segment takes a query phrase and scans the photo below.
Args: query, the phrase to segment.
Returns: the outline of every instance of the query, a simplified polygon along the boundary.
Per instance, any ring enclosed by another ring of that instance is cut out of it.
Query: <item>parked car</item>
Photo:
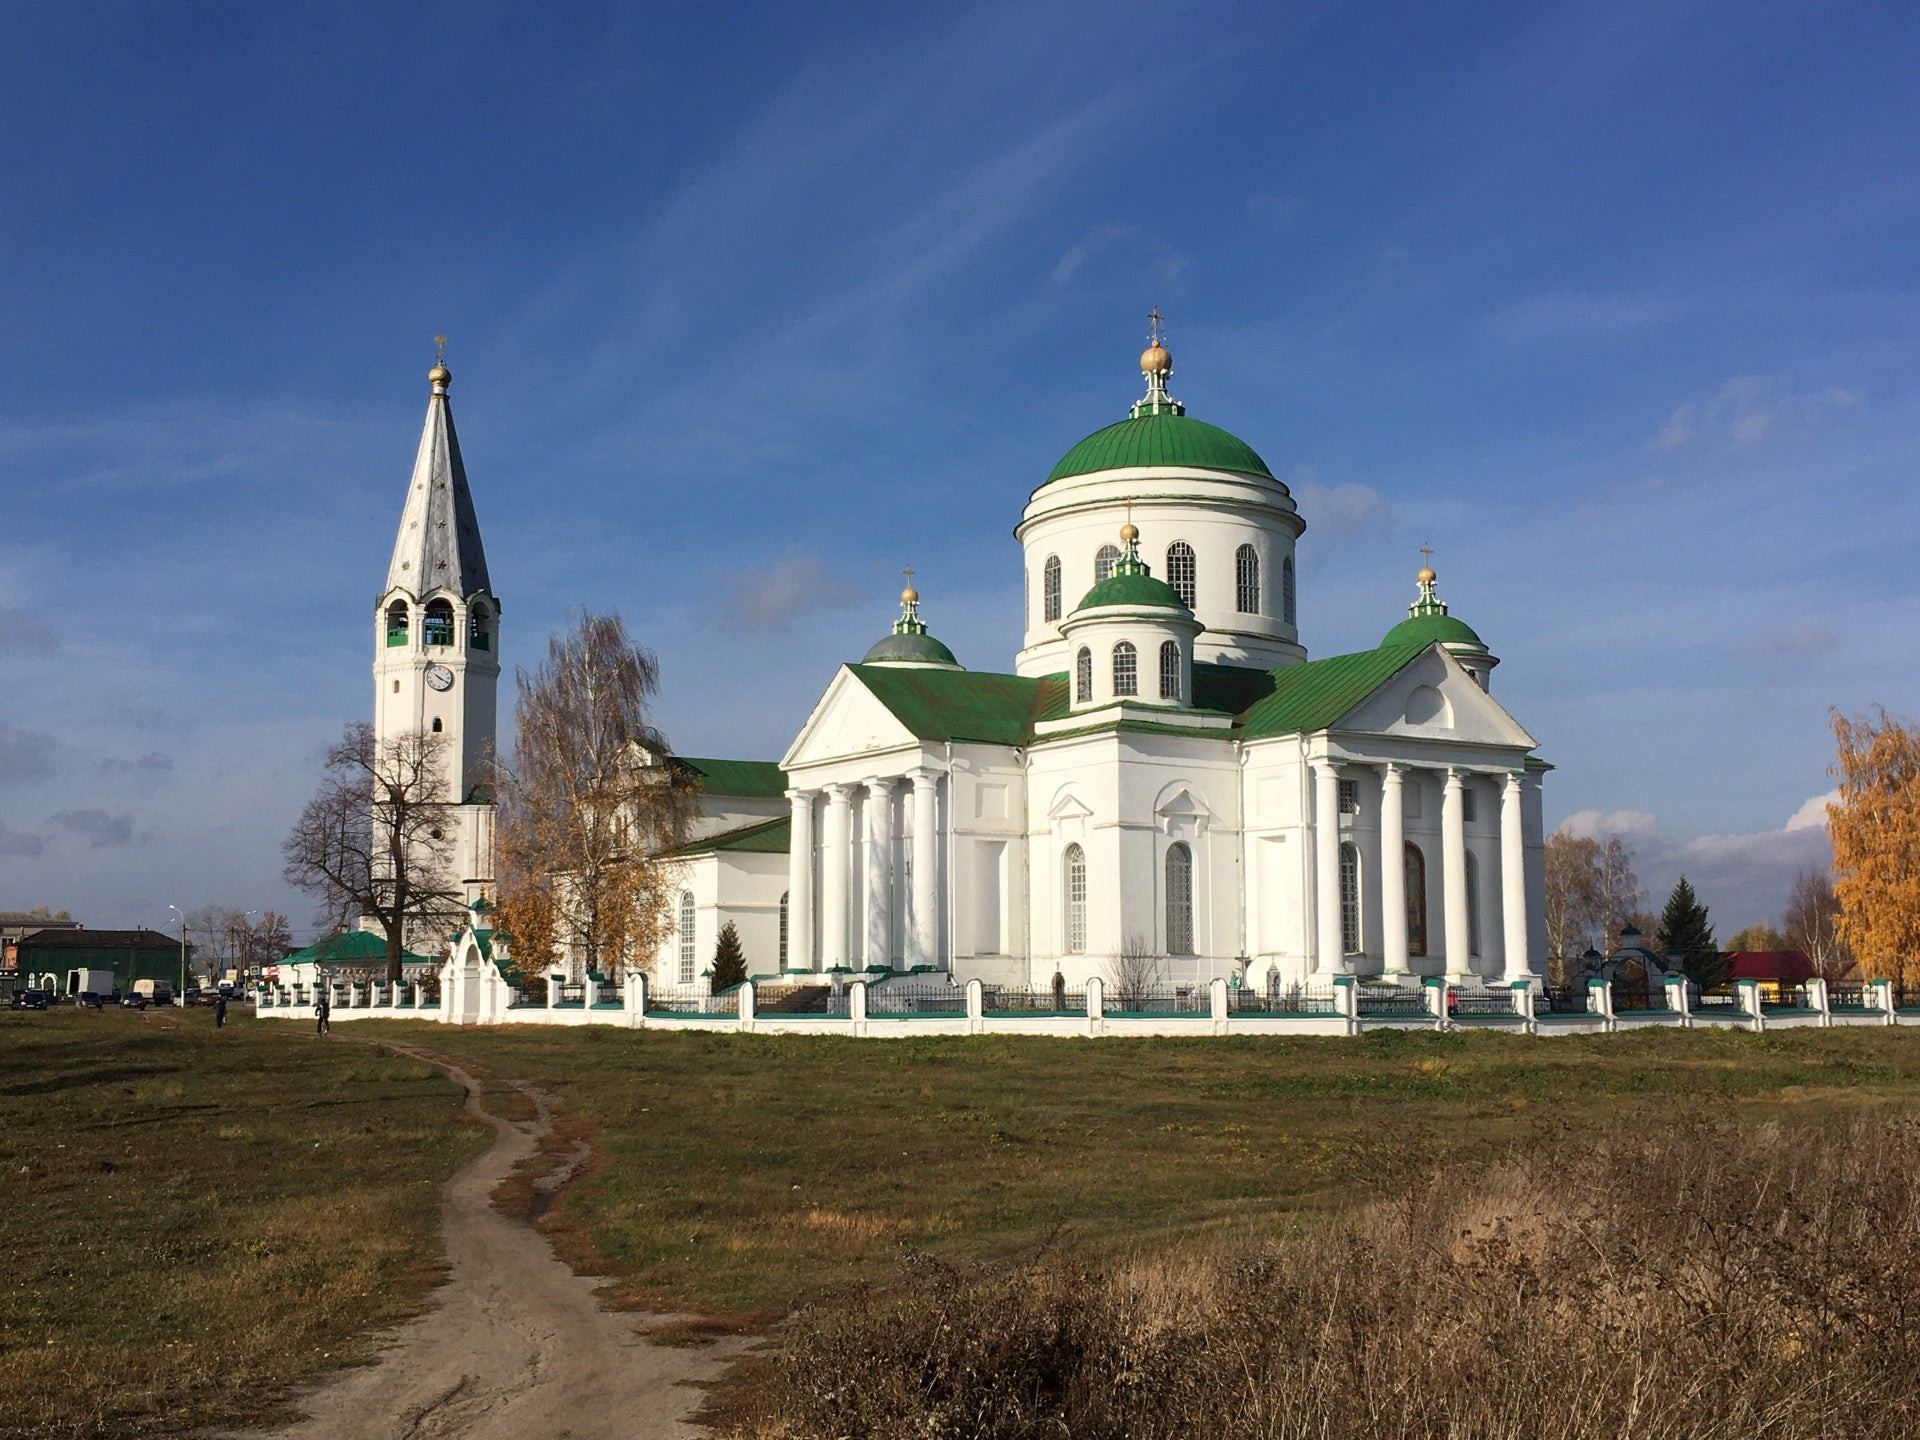
[[[38,989],[29,988],[15,991],[10,1008],[19,1009],[47,1010],[49,1003],[48,992]]]
[[[144,1011],[151,1003],[145,994],[136,991],[122,996],[120,1003],[123,1008],[131,1008]]]

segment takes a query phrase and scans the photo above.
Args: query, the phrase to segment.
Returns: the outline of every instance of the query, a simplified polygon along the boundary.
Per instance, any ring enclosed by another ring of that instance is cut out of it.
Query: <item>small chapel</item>
[[[680,880],[672,934],[641,964],[662,988],[697,986],[723,926],[734,924],[756,978],[923,972],[1017,988],[1076,985],[1147,960],[1163,984],[1277,987],[1350,974],[1409,984],[1533,981],[1544,961],[1542,777],[1535,741],[1491,694],[1496,654],[1443,600],[1431,566],[1418,571],[1414,599],[1369,651],[1312,658],[1299,632],[1296,557],[1308,520],[1251,444],[1190,414],[1169,391],[1173,362],[1155,318],[1139,367],[1144,389],[1123,416],[1073,445],[1033,488],[1012,534],[1023,551],[1025,636],[1008,669],[971,668],[937,638],[911,584],[891,629],[834,673],[779,761],[659,757],[696,781],[698,813],[689,839],[672,854]],[[448,401],[449,373],[435,364],[428,415],[375,628],[376,730],[452,731],[461,864],[476,895],[491,875],[491,805],[468,781],[494,739],[500,604],[492,591]]]

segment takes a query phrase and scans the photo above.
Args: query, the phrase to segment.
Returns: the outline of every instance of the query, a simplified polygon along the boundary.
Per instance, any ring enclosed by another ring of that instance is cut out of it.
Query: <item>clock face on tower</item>
[[[446,691],[452,687],[455,678],[453,672],[444,665],[432,664],[425,669],[426,683],[435,691]]]

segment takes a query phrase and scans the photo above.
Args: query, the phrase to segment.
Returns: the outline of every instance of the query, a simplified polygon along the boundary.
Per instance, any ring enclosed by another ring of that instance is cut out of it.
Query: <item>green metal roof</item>
[[[1397,645],[1348,655],[1336,656],[1270,671],[1273,689],[1240,714],[1239,738],[1249,740],[1321,730],[1335,722],[1421,653],[1425,645]]]
[[[866,654],[863,663],[909,663],[958,665],[958,661],[949,648],[928,633],[889,633],[874,644]]]
[[[325,938],[306,948],[285,957],[279,964],[317,963],[322,964],[339,964],[384,963],[386,958],[386,941],[383,936],[364,930],[352,930]],[[402,963],[439,964],[438,957],[425,956],[402,950]]]
[[[681,858],[716,852],[741,853],[788,853],[791,846],[791,817],[783,816],[724,832],[685,844],[667,853],[670,857]]]
[[[1076,609],[1121,605],[1176,609],[1184,613],[1190,613],[1178,594],[1165,582],[1145,573],[1131,574],[1117,571],[1097,583],[1082,599]]]
[[[1383,646],[1414,644],[1421,645],[1437,642],[1447,645],[1463,645],[1485,650],[1485,645],[1475,631],[1463,621],[1446,613],[1429,613],[1412,616],[1400,622],[1389,631],[1382,641]]]
[[[777,762],[697,758],[673,756],[670,763],[695,775],[703,792],[714,795],[765,798],[781,798],[788,787],[785,775]]]
[[[1274,478],[1263,459],[1246,443],[1223,429],[1164,409],[1158,414],[1149,412],[1110,425],[1081,440],[1051,469],[1046,482],[1110,469],[1157,466],[1179,466],[1225,470]]]
[[[919,739],[934,741],[967,741],[1014,746],[1027,744],[1033,724],[1056,702],[1064,709],[1065,676],[1035,678],[979,672],[897,668],[884,665],[848,665],[849,671]]]

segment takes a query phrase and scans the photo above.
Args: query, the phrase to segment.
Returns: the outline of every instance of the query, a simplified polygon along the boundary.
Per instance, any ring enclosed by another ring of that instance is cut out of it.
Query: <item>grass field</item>
[[[0,1013],[0,1191],[5,1214],[0,1290],[0,1435],[46,1437],[164,1433],[252,1417],[274,1408],[290,1382],[364,1355],[369,1332],[416,1307],[435,1281],[436,1184],[492,1137],[459,1114],[460,1089],[433,1068],[236,1012],[216,1035],[210,1011]]]
[[[524,1077],[552,1090],[568,1130],[593,1141],[598,1161],[539,1221],[574,1263],[609,1274],[633,1300],[666,1299],[725,1321],[780,1312],[862,1282],[897,1287],[909,1249],[952,1262],[1022,1260],[1056,1240],[1089,1265],[1206,1255],[1301,1216],[1341,1217],[1436,1174],[1476,1174],[1512,1152],[1667,1135],[1693,1116],[1753,1129],[1780,1118],[1889,1120],[1920,1098],[1920,1036],[1892,1030],[1795,1031],[1776,1036],[1648,1031],[1582,1040],[1379,1032],[1359,1039],[1124,1041],[977,1039],[873,1041],[355,1022],[321,1044],[301,1025],[236,1015],[218,1036],[204,1012],[58,1013],[0,1016],[0,1194],[7,1202],[5,1293],[0,1293],[0,1436],[158,1433],[255,1414],[294,1380],[363,1353],[367,1333],[416,1305],[433,1277],[433,1186],[485,1139],[458,1115],[456,1087],[428,1067],[357,1044],[388,1035],[459,1057],[505,1103],[525,1103],[499,1081]]]
[[[976,1039],[875,1041],[538,1029],[487,1031],[417,1028],[425,1042],[548,1085],[601,1152],[598,1172],[569,1190],[543,1222],[574,1255],[619,1276],[636,1295],[661,1294],[719,1311],[775,1311],[854,1281],[886,1281],[907,1245],[955,1261],[1014,1256],[1062,1235],[1091,1251],[1210,1237],[1237,1224],[1347,1206],[1442,1166],[1494,1157],[1519,1142],[1635,1134],[1696,1114],[1754,1123],[1774,1115],[1846,1113],[1920,1098],[1920,1036],[1893,1030],[1793,1031],[1769,1038],[1708,1031],[1544,1040],[1495,1035],[1376,1032],[1360,1039],[1137,1041]]]

